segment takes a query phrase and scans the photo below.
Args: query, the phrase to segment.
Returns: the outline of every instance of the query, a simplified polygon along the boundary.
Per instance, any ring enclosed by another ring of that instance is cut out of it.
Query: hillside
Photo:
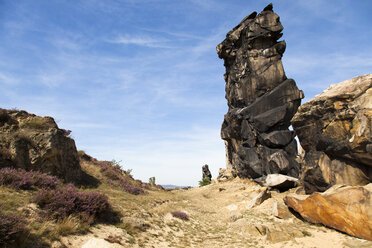
[[[80,187],[80,192],[89,192],[96,191],[106,195],[113,210],[119,218],[108,223],[104,221],[85,221],[73,214],[58,220],[45,219],[43,215],[44,211],[32,201],[37,192],[30,190],[18,190],[2,186],[0,190],[2,206],[2,212],[19,216],[26,223],[27,231],[22,234],[18,244],[5,245],[4,247],[67,247],[71,248],[106,247],[289,247],[370,247],[372,242],[358,239],[320,225],[313,225],[302,220],[291,214],[286,209],[285,219],[273,216],[272,209],[275,202],[284,207],[283,197],[295,191],[295,189],[282,193],[273,190],[269,191],[272,196],[260,205],[250,209],[246,207],[252,198],[265,189],[251,180],[236,179],[223,182],[215,182],[207,186],[183,190],[164,191],[159,188],[135,180],[122,171],[122,177],[115,182],[110,182],[109,173],[120,171],[109,162],[101,162],[94,159],[85,160],[81,158],[81,168],[88,174],[100,182],[96,189]],[[124,179],[134,188],[128,192],[129,185],[124,187],[117,182]],[[178,212],[180,218],[172,217],[172,212]]]

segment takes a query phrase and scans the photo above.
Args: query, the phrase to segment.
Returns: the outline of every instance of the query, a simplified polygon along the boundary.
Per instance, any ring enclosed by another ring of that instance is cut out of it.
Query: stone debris
[[[276,217],[282,219],[288,219],[293,217],[293,216],[290,212],[288,208],[288,207],[283,204],[276,202],[274,202],[272,210],[272,214]]]
[[[263,202],[271,197],[271,194],[268,188],[266,188],[257,195],[246,205],[246,209],[250,209],[259,205]]]

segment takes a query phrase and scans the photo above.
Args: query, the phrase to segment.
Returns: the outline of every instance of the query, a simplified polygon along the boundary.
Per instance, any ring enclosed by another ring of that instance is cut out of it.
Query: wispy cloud
[[[108,40],[107,41],[111,43],[121,44],[128,45],[133,45],[149,47],[154,48],[172,48],[172,46],[166,44],[170,41],[169,40],[162,38],[158,38],[147,36],[139,36],[123,35],[114,39]]]
[[[0,72],[0,84],[13,85],[15,85],[19,83],[19,79],[13,76],[6,73],[4,73]]]

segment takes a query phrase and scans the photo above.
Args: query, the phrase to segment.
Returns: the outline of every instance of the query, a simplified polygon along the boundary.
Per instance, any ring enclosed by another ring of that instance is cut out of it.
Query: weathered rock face
[[[372,241],[372,183],[365,186],[344,186],[336,185],[323,193],[314,193],[309,196],[301,195],[286,196],[283,201],[291,208],[300,214],[305,219],[313,223],[321,223],[325,225],[347,233],[354,236]]]
[[[49,117],[42,117],[31,114],[24,111],[16,111],[0,109],[0,168],[5,167],[13,167],[22,168],[28,170],[36,170],[50,173],[59,177],[69,182],[79,182],[81,175],[81,170],[77,151],[74,140],[68,137],[69,131],[59,129],[53,118]]]
[[[270,4],[259,15],[255,11],[247,17],[236,27],[228,33],[225,40],[217,46],[217,52],[220,58],[224,59],[226,70],[224,77],[226,82],[226,97],[229,108],[228,112],[225,116],[220,136],[225,140],[227,161],[227,170],[221,170],[219,177],[226,177],[237,176],[247,178],[255,178],[272,173],[279,173],[296,177],[299,175],[299,165],[296,161],[297,149],[294,132],[288,130],[291,119],[297,110],[303,97],[303,92],[298,89],[294,80],[287,78],[284,72],[281,59],[286,47],[285,41],[278,42],[283,28],[279,20],[279,16],[274,13]]]
[[[356,185],[364,185],[372,181],[372,92],[372,74],[361,76],[331,86],[322,93],[300,107],[292,120],[292,125],[298,136],[303,149],[306,151],[304,172],[302,178],[305,188],[308,193],[315,191],[323,191],[331,185],[337,184]]]
[[[209,178],[210,181],[212,178],[211,171],[210,173],[209,166],[206,164],[202,166],[202,179],[207,178]]]

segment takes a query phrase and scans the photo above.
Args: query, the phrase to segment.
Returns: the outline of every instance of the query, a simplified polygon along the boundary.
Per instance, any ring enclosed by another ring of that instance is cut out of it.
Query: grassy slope
[[[278,219],[272,216],[271,209],[274,202],[281,202],[285,193],[272,192],[272,197],[259,206],[249,210],[244,207],[262,188],[249,180],[237,180],[221,183],[214,183],[208,186],[184,190],[165,191],[154,188],[145,194],[135,195],[125,192],[121,187],[110,184],[100,170],[100,162],[92,161],[83,161],[81,165],[84,171],[91,176],[101,182],[96,188],[81,188],[85,191],[98,191],[107,195],[111,204],[115,210],[121,213],[121,221],[113,225],[101,224],[85,225],[72,216],[60,222],[42,220],[37,215],[38,210],[30,203],[35,192],[29,191],[16,191],[6,187],[0,187],[1,208],[4,212],[27,216],[29,222],[28,226],[30,231],[27,237],[24,247],[49,247],[54,243],[55,247],[80,247],[92,238],[104,239],[119,247],[328,247],[345,247],[344,242],[349,242],[363,248],[364,242],[324,227],[311,225],[294,217],[287,220]],[[170,214],[174,211],[186,212],[190,219],[186,221],[175,218]],[[271,242],[269,236],[274,234],[285,237],[287,235],[288,239],[281,242]],[[257,228],[265,229],[267,233],[262,235]],[[129,178],[134,185],[140,183]]]

